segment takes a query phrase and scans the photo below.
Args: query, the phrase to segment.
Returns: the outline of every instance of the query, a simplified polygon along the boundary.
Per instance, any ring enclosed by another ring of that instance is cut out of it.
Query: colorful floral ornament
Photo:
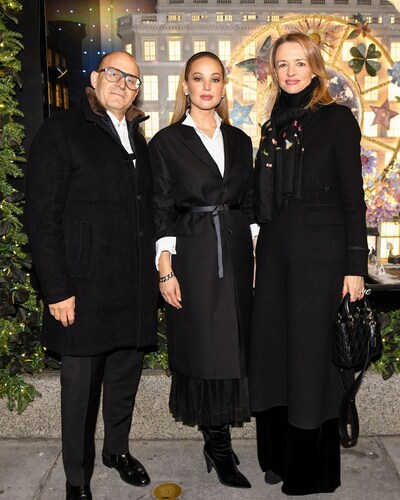
[[[256,57],[245,60],[240,62],[235,65],[240,68],[244,68],[244,72],[252,72],[258,81],[262,83],[266,81],[267,76],[270,72],[269,65],[269,55],[272,45],[272,37],[268,36],[266,40],[263,43]]]
[[[253,104],[241,106],[235,98],[232,111],[230,113],[230,117],[234,125],[238,127],[244,124],[253,124],[253,123],[249,115],[250,115],[251,109],[253,108]]]
[[[357,74],[361,72],[365,63],[365,68],[369,76],[375,77],[377,72],[381,67],[381,63],[373,60],[381,57],[381,52],[377,50],[375,44],[370,44],[366,50],[366,44],[362,43],[350,49],[350,54],[354,57],[348,63],[349,67]]]
[[[377,162],[376,155],[374,151],[365,149],[362,145],[361,147],[361,159],[362,169],[363,175],[371,174],[374,170],[378,168]]]
[[[361,159],[363,166],[363,171],[365,198],[367,209],[366,218],[368,227],[378,227],[383,222],[388,222],[399,216],[400,208],[400,163],[393,163],[380,172],[376,161],[374,152],[361,148]]]
[[[371,106],[371,108],[375,114],[375,116],[372,125],[379,124],[383,125],[388,130],[390,126],[390,120],[399,114],[389,108],[389,102],[387,98],[381,106]]]
[[[371,33],[371,29],[366,19],[362,14],[358,13],[354,15],[353,16],[353,17],[356,22],[354,23],[349,23],[349,25],[355,26],[355,28],[350,34],[347,39],[352,39],[357,37],[357,36],[361,35],[365,38],[367,34]]]
[[[400,164],[396,163],[389,167],[382,173],[375,171],[375,175],[371,175],[368,180],[364,183],[366,196],[367,212],[366,217],[368,227],[377,227],[383,222],[387,222],[399,217],[400,209]]]
[[[395,62],[397,63],[394,63],[392,68],[387,70],[388,75],[392,77],[392,83],[395,84],[400,87],[400,62]]]
[[[391,204],[388,200],[387,194],[380,188],[380,192],[370,199],[367,204],[366,220],[369,227],[378,227],[382,222],[386,222],[391,221],[396,217],[398,217],[399,211],[399,207],[398,203]]]
[[[340,25],[335,25],[327,21],[320,17],[315,17],[311,18],[305,18],[296,25],[288,25],[285,29],[287,32],[298,31],[305,34],[310,37],[319,48],[327,53],[336,47],[336,42],[339,38],[339,33],[344,30],[344,26]]]

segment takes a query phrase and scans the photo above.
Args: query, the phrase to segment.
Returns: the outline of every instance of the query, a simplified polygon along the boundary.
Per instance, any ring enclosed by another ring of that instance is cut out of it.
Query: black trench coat
[[[363,193],[360,154],[360,129],[350,110],[340,104],[322,107],[305,121],[303,136],[304,155],[303,200],[292,201],[287,209],[275,214],[272,222],[261,225],[257,246],[257,271],[252,332],[249,379],[251,407],[254,412],[281,405],[288,406],[290,423],[301,428],[318,428],[324,421],[338,416],[342,392],[336,370],[332,362],[330,334],[341,296],[344,275],[366,275],[368,254],[365,217],[366,208]]]
[[[144,118],[144,114],[132,106],[126,115],[130,137],[136,151],[136,169],[113,129],[105,112],[91,90],[84,98],[82,106],[55,114],[43,124],[32,144],[28,163],[27,186],[26,227],[29,237],[33,258],[45,303],[54,303],[76,295],[76,319],[73,325],[65,328],[49,314],[48,307],[45,307],[42,339],[44,346],[53,351],[70,355],[95,355],[120,347],[156,345],[156,316],[157,282],[154,267],[154,224],[151,211],[152,177],[146,142],[137,127]]]
[[[150,143],[149,148],[155,186],[154,207],[157,239],[166,236],[177,236],[177,255],[172,256],[172,266],[181,287],[183,308],[179,311],[167,305],[167,333],[170,367],[175,371],[190,377],[205,379],[238,379],[244,375],[251,314],[253,258],[250,225],[253,221],[252,170],[252,148],[250,138],[237,128],[223,124],[221,126],[224,141],[225,159],[224,178],[193,128],[177,122],[157,133]],[[187,208],[197,206],[213,206],[218,204],[227,204],[241,209],[220,212],[224,277],[218,278],[217,240],[212,213],[182,213]]]

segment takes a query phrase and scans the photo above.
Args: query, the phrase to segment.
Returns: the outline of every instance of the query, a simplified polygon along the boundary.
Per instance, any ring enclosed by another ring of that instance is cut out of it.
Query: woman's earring
[[[224,99],[225,97],[225,95],[223,95],[222,94],[221,99]]]
[[[185,96],[188,96],[189,95],[188,92],[184,92]]]

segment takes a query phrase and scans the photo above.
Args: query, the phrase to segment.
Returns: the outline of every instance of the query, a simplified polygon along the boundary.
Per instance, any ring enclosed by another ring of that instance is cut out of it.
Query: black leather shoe
[[[150,483],[150,479],[143,465],[129,453],[124,454],[107,456],[103,453],[102,457],[104,465],[110,468],[115,468],[119,473],[122,480],[131,485],[136,486],[145,486]]]
[[[66,487],[66,500],[92,500],[92,495],[90,489],[90,485],[76,486],[70,485],[67,480]]]

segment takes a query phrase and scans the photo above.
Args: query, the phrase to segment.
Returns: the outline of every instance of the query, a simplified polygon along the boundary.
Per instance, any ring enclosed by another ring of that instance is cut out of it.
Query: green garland
[[[157,328],[158,342],[158,350],[147,354],[144,359],[144,366],[151,369],[155,369],[160,368],[168,371],[168,363],[167,340],[166,333],[165,312],[165,308],[163,307],[158,309],[158,324]]]
[[[382,338],[384,346],[384,350],[381,357],[376,362],[372,364],[372,368],[377,372],[382,374],[383,379],[387,380],[395,373],[400,373],[400,309],[385,313],[379,313],[379,322],[381,329]]]
[[[15,85],[22,86],[18,74],[22,66],[16,57],[23,48],[20,34],[9,29],[8,24],[18,22],[14,15],[22,9],[22,5],[16,1],[0,1],[0,300],[0,398],[6,399],[8,408],[21,413],[32,400],[39,394],[32,384],[27,383],[21,374],[39,372],[44,365],[43,355],[39,340],[40,334],[40,311],[35,292],[30,282],[29,271],[31,265],[29,256],[23,250],[28,241],[19,218],[23,212],[23,194],[17,191],[10,183],[10,179],[24,176],[18,164],[25,161],[22,143],[24,132],[23,125],[14,121],[15,117],[23,117],[15,97]]]

